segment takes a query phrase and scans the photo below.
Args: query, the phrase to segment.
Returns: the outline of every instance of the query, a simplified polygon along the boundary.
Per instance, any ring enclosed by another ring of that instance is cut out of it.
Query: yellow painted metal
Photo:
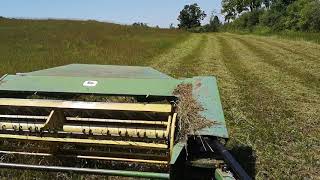
[[[56,129],[58,133],[62,132],[69,133],[83,133],[87,134],[92,133],[95,135],[103,135],[136,137],[140,137],[144,141],[144,137],[149,138],[154,140],[148,142],[132,141],[128,139],[122,140],[103,139],[104,136],[99,136],[99,139],[92,139],[90,138],[84,139],[73,137],[66,137],[60,138],[48,136],[44,133],[43,136],[14,134],[0,134],[0,138],[27,141],[50,142],[80,144],[92,146],[95,145],[105,145],[112,148],[114,146],[121,146],[125,148],[134,149],[144,148],[145,149],[156,149],[166,153],[160,158],[155,158],[151,156],[137,156],[130,151],[128,155],[124,155],[119,151],[119,155],[109,154],[88,154],[84,153],[76,155],[68,155],[76,158],[102,160],[147,163],[168,164],[167,157],[170,149],[168,144],[171,140],[169,137],[173,127],[172,122],[176,115],[172,115],[172,106],[169,104],[152,104],[130,103],[117,103],[95,102],[71,101],[40,99],[26,99],[0,98],[0,106],[26,107],[31,114],[27,115],[0,115],[0,126],[4,129],[27,130],[33,131],[37,129]],[[127,119],[112,119],[112,116],[110,119],[91,117],[65,117],[64,109],[76,109],[77,111],[86,110],[106,110],[126,112],[132,112],[132,116],[136,112],[145,112],[146,116],[150,115],[146,112],[157,112],[162,113],[160,118],[163,118],[164,112],[169,119],[155,119],[152,116],[152,120],[143,119],[134,119],[134,117]],[[37,116],[33,116],[32,109],[28,107],[50,108],[51,113],[47,115]],[[49,151],[45,153],[37,151],[39,153],[33,153],[29,149],[24,152],[17,152],[13,151],[8,153],[25,155],[48,156],[55,156]],[[167,142],[162,142],[165,138]],[[161,142],[156,139],[160,138]]]
[[[166,131],[166,137],[169,137],[170,128],[171,126],[172,117],[170,114],[168,118],[168,123]]]
[[[153,128],[155,129],[149,128],[151,129],[143,128],[132,128],[117,127],[113,126],[113,127],[108,126],[106,127],[89,126],[87,125],[83,126],[77,125],[79,126],[71,125],[64,125],[63,127],[63,131],[66,132],[84,132],[88,133],[91,132],[94,134],[108,135],[109,134],[111,135],[124,136],[126,135],[132,137],[139,137],[156,138],[161,137],[165,138],[167,137],[165,132],[163,129],[159,129]]]
[[[21,115],[0,115],[0,118],[9,118],[24,119],[38,119],[36,120],[40,119],[45,120],[49,117],[47,116],[37,116]]]
[[[122,141],[110,140],[104,140],[86,139],[66,138],[45,137],[30,136],[22,135],[2,134],[0,134],[0,138],[11,139],[25,140],[38,141],[58,142],[67,143],[75,143],[90,144],[109,145],[125,146],[129,146],[145,148],[152,148],[167,149],[169,145],[163,144],[152,143],[142,142]]]
[[[85,118],[71,117],[67,117],[67,120],[74,121],[92,122],[97,122],[114,123],[118,123],[135,124],[141,124],[158,125],[163,125],[165,126],[169,123],[165,121],[155,121],[137,120],[128,120],[114,119],[110,119],[92,118]]]
[[[168,122],[164,121],[157,121],[139,120],[131,120],[113,119],[94,118],[88,118],[70,117],[66,117],[66,120],[69,121],[91,122],[113,123],[117,123],[136,124],[141,124],[156,125],[160,125],[167,126]],[[38,116],[20,115],[0,115],[0,118],[8,118],[4,120],[10,122],[10,119],[18,119],[39,120],[47,120],[48,118],[48,116]],[[29,121],[29,123],[32,123],[32,121]]]
[[[167,132],[162,129],[157,129],[135,128],[131,127],[131,128],[109,127],[110,126],[102,127],[88,126],[64,125],[63,127],[63,131],[65,132],[76,133],[83,133],[83,132],[87,133],[91,132],[96,135],[109,135],[124,136],[126,135],[132,137],[137,137],[158,138],[167,138],[168,136]],[[20,122],[0,122],[0,127],[3,129],[30,130],[32,131],[36,129],[40,130],[45,128],[45,124],[41,123],[24,122],[18,123]]]
[[[82,159],[87,159],[104,160],[120,161],[131,162],[147,163],[162,164],[168,164],[168,161],[152,160],[141,159],[123,158],[108,157],[98,156],[93,156],[75,155],[61,155],[66,157],[68,156],[77,158]],[[54,154],[46,153],[42,153],[26,152],[8,151],[0,151],[0,153],[11,154],[25,155],[40,156],[55,156]]]
[[[174,113],[173,115],[171,127],[170,134],[170,145],[169,143],[170,149],[170,158],[172,155],[174,144],[174,140],[175,136],[174,138],[176,123],[177,113]]]
[[[18,129],[25,130],[33,130],[37,129],[39,130],[44,127],[44,123],[20,123],[14,122],[16,123],[6,122],[0,122],[0,127],[5,130],[6,129],[11,129],[20,130]]]
[[[80,109],[99,110],[108,110],[131,111],[154,112],[166,112],[168,113],[172,111],[172,108],[170,104],[149,104],[127,103],[117,103],[95,102],[72,101],[57,100],[31,99],[1,98],[0,99],[0,106],[12,106],[35,107],[58,108]]]

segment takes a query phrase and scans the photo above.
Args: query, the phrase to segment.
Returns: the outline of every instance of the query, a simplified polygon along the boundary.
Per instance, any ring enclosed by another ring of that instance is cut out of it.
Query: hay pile
[[[197,135],[198,130],[207,127],[214,125],[214,122],[207,119],[203,117],[198,113],[204,110],[204,109],[194,98],[192,95],[192,84],[181,84],[179,85],[178,85],[174,92],[174,95],[178,96],[178,100],[176,104],[176,111],[178,115],[178,122],[177,124],[178,128],[178,132],[176,140],[178,141],[187,139],[188,134],[195,135]]]

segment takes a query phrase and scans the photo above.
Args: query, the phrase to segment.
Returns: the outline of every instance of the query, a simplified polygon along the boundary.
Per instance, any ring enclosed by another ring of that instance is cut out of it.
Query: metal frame
[[[32,107],[52,108],[67,109],[75,109],[98,110],[109,110],[128,111],[132,111],[155,112],[161,112],[170,113],[172,110],[172,106],[169,104],[152,104],[130,103],[117,103],[95,102],[73,101],[56,100],[36,99],[27,99],[5,98],[0,98],[0,106],[9,106]]]
[[[102,145],[106,145],[125,146],[130,146],[140,148],[152,148],[167,149],[169,145],[163,144],[152,143],[142,142],[125,141],[109,140],[104,140],[86,139],[66,138],[46,137],[30,136],[22,135],[4,134],[0,134],[0,138],[7,139],[25,140],[34,141],[52,142],[69,143],[91,144]]]
[[[169,174],[165,173],[142,172],[134,171],[114,170],[104,169],[100,169],[80,168],[69,167],[53,166],[46,166],[34,165],[20,164],[4,163],[0,163],[0,168],[19,169],[48,171],[59,172],[73,172],[78,173],[93,174],[106,175],[115,176],[136,177],[144,178],[165,179],[170,179]]]

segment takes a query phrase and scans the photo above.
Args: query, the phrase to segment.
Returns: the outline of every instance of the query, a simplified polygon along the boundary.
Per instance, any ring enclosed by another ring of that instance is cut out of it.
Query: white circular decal
[[[85,81],[83,84],[83,86],[88,87],[95,87],[98,83],[98,81],[87,80],[89,81]]]

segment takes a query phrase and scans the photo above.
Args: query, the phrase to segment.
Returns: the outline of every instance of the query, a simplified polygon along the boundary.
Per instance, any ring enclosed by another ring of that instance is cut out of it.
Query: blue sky
[[[74,19],[95,19],[95,20],[112,22],[124,24],[131,24],[134,22],[144,22],[153,26],[158,25],[161,27],[168,27],[170,23],[178,24],[177,19],[179,12],[185,4],[196,3],[209,15],[210,15],[212,11],[220,12],[221,6],[221,0],[144,0],[70,0],[1,0],[0,5],[0,16],[22,18],[51,18]],[[208,18],[204,21],[207,22]]]

